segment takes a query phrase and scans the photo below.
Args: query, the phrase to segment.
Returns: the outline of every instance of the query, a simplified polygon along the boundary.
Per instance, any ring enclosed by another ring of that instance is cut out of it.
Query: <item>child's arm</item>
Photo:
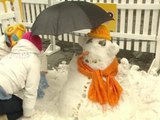
[[[33,61],[29,61],[32,63],[28,72],[28,78],[27,76],[26,84],[24,92],[23,107],[23,114],[25,117],[29,117],[33,115],[34,111],[34,109],[36,101],[37,95],[37,91],[39,83],[40,77],[40,60],[39,62],[37,58],[36,60]]]
[[[41,53],[41,58],[40,56],[41,61],[41,65],[40,70],[41,72],[46,73],[48,72],[48,67],[47,69],[48,66],[47,57],[45,53],[44,52],[43,50]]]

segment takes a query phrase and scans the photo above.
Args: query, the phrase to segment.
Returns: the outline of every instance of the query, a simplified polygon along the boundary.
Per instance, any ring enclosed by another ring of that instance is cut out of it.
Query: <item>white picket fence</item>
[[[84,1],[96,3],[113,3],[117,4],[118,12],[117,28],[116,32],[111,32],[111,35],[113,39],[113,42],[117,42],[119,45],[121,49],[125,49],[128,50],[145,52],[156,53],[155,56],[157,65],[160,65],[160,11],[160,0],[82,0],[80,1]],[[49,6],[55,4],[55,3],[65,1],[63,0],[22,0],[23,14],[23,19],[21,18],[19,10],[18,11],[19,7],[18,1],[20,0],[15,0],[14,5],[14,7],[15,11],[12,11],[8,12],[8,17],[5,12],[4,18],[0,16],[0,19],[2,19],[4,27],[4,21],[8,24],[5,19],[3,22],[3,20],[10,16],[9,20],[10,22],[10,18],[15,18],[16,22],[21,22],[26,25],[28,29],[30,29],[34,21],[40,12],[42,11]],[[78,44],[78,37],[82,35],[84,35],[85,32],[80,31],[75,33],[65,34],[58,36],[58,40],[68,41],[69,42],[77,42]],[[48,39],[51,39],[51,43],[48,49],[52,54],[54,52],[60,49],[57,45],[56,47],[55,37],[53,36],[47,36],[45,35],[41,37]]]

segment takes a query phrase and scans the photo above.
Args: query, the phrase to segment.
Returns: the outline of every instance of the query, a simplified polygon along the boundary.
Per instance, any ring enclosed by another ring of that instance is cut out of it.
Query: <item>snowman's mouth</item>
[[[96,63],[94,64],[101,62],[101,60],[99,59],[93,59],[86,57],[85,56],[84,61],[87,63]]]
[[[82,55],[84,58],[84,62],[89,63],[93,63],[95,64],[102,61],[99,59],[90,57],[90,53],[88,51],[84,51],[82,54]]]

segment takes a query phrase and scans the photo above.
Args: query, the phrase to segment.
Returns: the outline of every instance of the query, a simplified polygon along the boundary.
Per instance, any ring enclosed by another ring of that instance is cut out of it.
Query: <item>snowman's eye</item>
[[[101,40],[103,41],[99,41],[99,43],[101,46],[105,46],[106,44],[106,40]]]
[[[86,44],[91,43],[93,39],[88,39],[90,40],[87,40]]]

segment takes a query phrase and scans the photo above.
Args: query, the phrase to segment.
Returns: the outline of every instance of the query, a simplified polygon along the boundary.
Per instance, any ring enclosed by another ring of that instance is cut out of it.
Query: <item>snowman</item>
[[[135,113],[135,108],[133,96],[132,94],[130,82],[128,81],[128,77],[127,73],[130,68],[130,64],[128,62],[125,58],[121,60],[121,64],[118,63],[116,56],[119,51],[119,46],[116,44],[111,42],[110,34],[106,26],[102,25],[94,29],[89,33],[87,37],[80,41],[80,43],[83,48],[82,54],[78,56],[74,56],[70,63],[69,68],[67,81],[65,83],[60,93],[58,104],[58,110],[59,116],[66,119],[77,120],[98,120],[96,119],[105,120],[131,120]]]
[[[102,25],[90,31],[87,37],[80,39],[80,44],[83,48],[82,54],[78,56],[74,56],[69,65],[65,66],[65,62],[59,65],[59,67],[48,74],[49,83],[53,86],[47,89],[46,96],[43,100],[45,101],[38,101],[39,103],[37,106],[37,113],[30,119],[35,120],[43,119],[46,120],[160,120],[160,86],[160,75],[154,76],[142,70],[139,70],[139,66],[130,64],[127,59],[123,58],[118,62],[116,56],[119,50],[119,48],[117,44],[111,42],[111,38],[109,32],[105,26]]]

